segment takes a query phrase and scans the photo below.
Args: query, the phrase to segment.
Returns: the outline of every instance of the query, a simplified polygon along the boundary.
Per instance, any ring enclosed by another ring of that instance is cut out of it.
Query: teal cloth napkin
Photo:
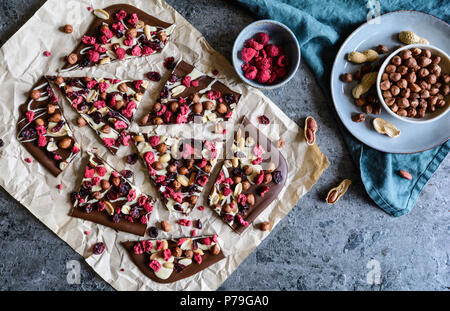
[[[370,9],[379,6],[381,14],[392,11],[401,10],[415,10],[429,13],[449,22],[450,18],[450,2],[446,0],[413,1],[409,0],[371,0],[365,1],[337,0],[236,0],[255,14],[263,18],[274,19],[287,25],[296,35],[301,47],[302,57],[312,69],[320,85],[331,100],[329,82],[332,65],[338,49],[347,36],[358,26],[366,21]],[[373,149],[355,139],[338,121],[341,130],[352,157],[360,170],[362,181],[368,194],[380,208],[390,215],[397,217],[408,213],[413,207],[421,191],[450,150],[450,141],[432,149],[420,153],[410,154],[396,154],[384,153]],[[407,171],[414,177],[412,181],[403,179],[396,174],[399,169]]]

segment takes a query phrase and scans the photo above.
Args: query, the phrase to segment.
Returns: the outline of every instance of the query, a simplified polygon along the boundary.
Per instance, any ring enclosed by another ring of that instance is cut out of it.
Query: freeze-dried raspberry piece
[[[262,115],[258,117],[258,119],[261,124],[265,124],[265,125],[270,123],[270,121],[268,117],[264,115]]]
[[[245,75],[245,77],[248,79],[253,80],[257,77],[258,71],[258,70],[255,66],[251,66],[246,70]]]
[[[182,84],[188,88],[191,86],[191,77],[189,76],[187,76],[183,78],[182,83]]]
[[[142,246],[141,243],[139,243],[139,242],[135,244],[133,248],[135,254],[142,254],[143,252]]]
[[[96,42],[96,38],[94,37],[92,37],[84,35],[81,40],[82,40],[83,43],[87,45],[94,45]]]
[[[170,70],[174,69],[175,65],[175,61],[174,57],[170,57],[166,58],[163,64],[165,68],[169,69]]]
[[[245,73],[247,70],[250,66],[251,65],[247,62],[244,62],[241,66],[241,68]]]
[[[180,219],[176,222],[180,225],[185,226],[191,226],[191,221],[187,219]]]
[[[194,260],[197,264],[201,264],[202,262],[202,258],[200,254],[199,253],[195,253],[193,258]]]
[[[270,79],[265,83],[270,84],[271,84],[276,80],[277,76],[275,71],[272,71]]]
[[[261,44],[264,45],[266,45],[270,39],[269,35],[268,34],[263,32],[260,32],[255,35],[255,40]]]
[[[127,18],[127,12],[122,9],[115,14],[116,19],[120,21],[121,20],[123,20],[126,16]]]
[[[271,57],[275,57],[279,54],[279,50],[278,46],[272,44],[268,44],[270,45],[265,46],[265,50],[266,50],[268,56]]]
[[[249,48],[252,48],[258,51],[259,50],[263,49],[264,45],[257,42],[252,38],[248,40],[247,39],[245,46]]]
[[[251,48],[243,48],[242,52],[241,53],[241,57],[244,62],[248,62],[256,55],[257,51],[255,49]]]
[[[105,244],[103,242],[99,242],[93,245],[93,253],[97,255],[101,254],[101,252],[102,254],[105,248]]]
[[[282,78],[287,75],[287,69],[284,67],[280,67],[276,66],[274,69],[277,75],[277,77],[281,79]]]
[[[271,76],[271,72],[268,70],[262,70],[257,73],[257,78],[258,82],[263,83],[267,82],[270,78]]]
[[[145,241],[142,241],[143,250],[146,252],[150,252],[153,246],[152,242],[148,240],[143,240]]]
[[[284,55],[280,55],[277,59],[277,65],[280,67],[287,67],[289,63],[289,62],[288,58]]]
[[[256,68],[260,70],[270,70],[272,66],[272,58],[263,58],[256,62]]]
[[[121,49],[120,47],[116,49],[115,52],[118,59],[121,60],[125,57],[126,52],[122,47]]]
[[[140,47],[137,45],[133,47],[131,53],[134,56],[139,56],[141,55],[141,51],[142,51]]]
[[[171,250],[169,249],[165,249],[167,250],[163,250],[163,257],[165,261],[168,261],[172,255]]]
[[[52,54],[48,51],[44,51],[43,55],[44,53],[44,56],[48,57]]]
[[[156,260],[152,260],[149,264],[149,267],[155,271],[156,272],[158,272],[160,269],[161,268],[161,264]]]

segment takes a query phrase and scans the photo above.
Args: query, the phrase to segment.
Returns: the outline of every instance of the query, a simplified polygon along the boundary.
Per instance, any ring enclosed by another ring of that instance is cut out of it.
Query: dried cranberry
[[[184,211],[182,207],[180,206],[182,205],[177,204],[175,206],[174,204],[174,209],[177,211],[183,212]]]
[[[122,170],[121,173],[125,178],[131,178],[133,176],[133,172],[129,170]]]
[[[52,129],[51,131],[54,133],[55,133],[59,132],[65,123],[63,120],[60,120]]]
[[[93,121],[97,124],[99,124],[102,120],[102,115],[99,111],[95,111],[91,114]]]
[[[197,250],[198,249],[198,245],[197,240],[193,240],[192,242],[192,246],[193,250]]]
[[[20,136],[25,139],[30,139],[36,135],[37,133],[35,129],[36,128],[30,127],[26,129],[27,130],[22,131]]]
[[[163,98],[167,98],[168,96],[168,88],[165,86],[160,93],[160,97]]]
[[[79,192],[79,196],[85,196],[89,195],[91,191],[90,190],[90,189],[83,187],[82,186]]]
[[[269,118],[267,116],[263,115],[262,115],[258,117],[260,124],[269,124],[270,122]]]
[[[153,227],[149,227],[148,232],[150,237],[152,238],[156,238],[158,235],[158,229],[156,227],[152,226]]]
[[[118,197],[118,193],[114,191],[111,191],[107,193],[106,196],[109,201],[116,200]]]
[[[198,229],[202,229],[202,223],[200,219],[198,219],[196,223],[196,228]]]
[[[171,74],[168,80],[169,82],[174,83],[178,81],[178,76],[177,78],[176,74]]]
[[[184,270],[186,266],[182,264],[176,263],[174,263],[174,269],[176,272],[180,272]]]
[[[248,209],[248,208],[247,206],[243,206],[239,204],[239,214],[244,215],[247,213]]]
[[[152,81],[155,81],[156,82],[161,80],[161,76],[160,73],[156,72],[150,72],[146,74],[147,78]]]
[[[119,194],[122,196],[128,195],[129,191],[131,190],[131,186],[126,182],[124,182],[122,181],[119,187]]]
[[[126,161],[127,163],[132,165],[136,163],[138,159],[138,154],[136,153],[132,153],[134,154],[131,154],[126,157]]]
[[[234,176],[238,176],[241,177],[245,175],[242,169],[240,168],[233,168],[231,172],[231,174],[234,178]]]
[[[4,142],[0,137],[0,148],[4,146]]]
[[[229,222],[233,220],[234,218],[235,217],[231,214],[224,214],[221,216],[222,218],[225,222]]]
[[[80,199],[80,194],[79,196],[78,192],[72,192],[70,195],[72,203],[76,203],[74,202]]]
[[[113,217],[113,221],[114,223],[118,223],[120,220],[120,215],[119,214],[115,214]]]
[[[175,61],[174,57],[169,57],[165,59],[164,63],[164,67],[170,70],[172,70],[175,66],[174,60]]]
[[[233,94],[225,94],[224,97],[225,102],[229,104],[235,103],[236,102],[235,97]]]
[[[93,245],[93,253],[97,255],[101,254],[101,252],[102,254],[105,248],[105,244],[103,242],[99,242]]]
[[[277,184],[279,184],[282,180],[283,179],[282,175],[280,171],[275,171],[276,172],[273,172],[272,176],[273,178],[273,182]]]

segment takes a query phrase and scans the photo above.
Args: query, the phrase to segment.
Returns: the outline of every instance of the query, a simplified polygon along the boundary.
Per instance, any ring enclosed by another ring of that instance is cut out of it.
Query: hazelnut
[[[398,98],[397,100],[397,104],[399,108],[408,108],[410,104],[409,103],[408,99],[406,98]]]
[[[387,74],[386,72],[382,74],[381,80],[384,81],[389,79],[389,77],[388,72]]]
[[[392,97],[392,95],[390,91],[391,90],[386,90],[388,91],[383,91],[382,94],[383,98],[388,98]]]
[[[184,167],[180,167],[178,170],[178,173],[182,175],[185,175],[189,173],[189,172],[188,168],[183,166]]]
[[[177,191],[181,188],[181,184],[176,180],[175,179],[172,183],[172,187]]]
[[[362,97],[361,97],[355,100],[355,102],[356,106],[361,107],[365,105],[366,103],[366,99]]]
[[[176,165],[172,164],[169,164],[167,168],[168,172],[173,173],[177,171],[177,169]]]
[[[102,190],[106,190],[110,188],[110,182],[109,184],[108,180],[104,179],[102,179],[100,183],[100,185],[102,189]]]
[[[33,100],[38,100],[41,96],[40,91],[38,90],[32,90],[30,96]]]
[[[402,59],[397,55],[395,56],[391,59],[391,64],[396,65],[394,66],[398,66],[402,63]]]
[[[62,31],[65,33],[69,34],[73,32],[73,27],[71,25],[67,24],[63,26]]]
[[[145,125],[147,124],[150,116],[149,114],[146,114],[141,120],[140,124],[144,126]]]
[[[214,105],[214,103],[210,101],[207,101],[203,103],[205,111],[206,110],[208,110],[208,111],[213,109]]]
[[[127,93],[128,87],[126,82],[124,82],[120,84],[119,83],[118,90],[125,93],[126,91]]]
[[[432,84],[435,84],[437,82],[437,78],[435,74],[431,74],[429,75],[424,79],[429,83]]]
[[[83,117],[79,116],[76,121],[78,126],[78,127],[82,127],[86,125],[86,121]]]
[[[170,111],[174,112],[174,113],[178,110],[179,106],[178,102],[171,102],[169,106]]]
[[[166,221],[162,221],[160,224],[163,231],[168,232],[170,232],[171,228],[171,227],[170,223]],[[174,257],[178,257],[180,256],[176,256]],[[181,252],[181,249],[180,250]]]
[[[381,105],[378,103],[374,104],[373,105],[373,109],[372,113],[376,115],[379,115],[381,112]]]
[[[401,58],[405,60],[412,57],[412,52],[409,50],[404,50],[400,52],[399,55]]]
[[[217,107],[217,109],[216,109],[219,114],[223,114],[227,113],[227,109],[228,110],[226,105],[222,103],[220,103]]]
[[[430,58],[431,56],[431,51],[426,49],[424,51],[423,49],[421,55],[426,58]]]
[[[63,88],[65,94],[72,93],[73,91],[73,90],[72,86],[68,85],[64,85]]]
[[[202,103],[195,103],[193,107],[193,112],[196,114],[201,114],[203,111],[203,107]]]
[[[175,257],[181,257],[182,255],[182,251],[180,247],[174,247],[172,250],[172,255]]]
[[[397,82],[397,86],[401,89],[403,89],[407,87],[408,83],[407,83],[406,79],[401,79]]]
[[[254,205],[255,203],[255,197],[252,193],[248,193],[250,194],[247,194],[247,200],[246,202],[250,205]]]
[[[346,83],[354,81],[353,80],[353,75],[350,73],[344,73],[340,75],[340,79],[342,82],[346,82]]]
[[[230,213],[232,209],[230,204],[226,204],[222,207],[222,211],[225,213]]]
[[[387,98],[385,100],[386,105],[390,107],[391,106],[395,103],[395,98],[391,97]]]
[[[101,192],[97,191],[96,191],[92,194],[94,198],[94,199],[98,200],[102,198],[102,196]]]
[[[419,104],[419,103],[418,99],[412,99],[414,100],[410,100],[410,107],[415,108],[417,108]]]
[[[405,117],[407,116],[407,111],[404,109],[400,109],[396,112],[397,114],[397,115]]]
[[[410,89],[408,88],[404,89],[402,89],[400,93],[400,96],[405,98],[409,98],[410,96]]]
[[[52,122],[59,123],[57,122],[61,121],[62,117],[60,113],[55,113],[47,120],[50,122]]]
[[[111,131],[111,127],[108,125],[106,124],[101,128],[101,132],[107,134],[109,134]]]
[[[419,108],[417,111],[416,117],[421,118],[423,118],[425,116],[426,108]]]
[[[73,53],[72,53],[66,57],[66,61],[71,65],[75,64],[76,62],[77,64],[78,58],[77,54]]]
[[[197,195],[193,195],[189,197],[189,203],[193,205],[195,205],[197,202],[199,197]]]
[[[164,123],[163,119],[160,117],[156,117],[152,119],[152,124],[155,125],[160,125]]]
[[[422,90],[420,93],[420,95],[422,99],[426,99],[430,97],[430,94],[428,90]]]
[[[441,57],[437,55],[432,55],[434,56],[431,56],[432,63],[436,65],[438,65],[440,63],[441,59]]]
[[[244,190],[248,190],[251,186],[250,182],[246,180],[247,181],[243,181],[242,184],[243,191]]]
[[[245,175],[251,175],[253,172],[253,168],[251,166],[247,165],[246,164],[243,168]]]
[[[126,35],[130,37],[135,38],[137,37],[137,30],[134,28],[130,28],[126,31]]]
[[[403,65],[399,66],[398,65],[396,72],[400,73],[401,75],[405,75],[408,71],[408,67],[407,67]]]
[[[415,117],[417,113],[416,109],[411,107],[410,106],[407,110],[407,117]]]
[[[270,230],[271,223],[269,222],[264,222],[260,224],[260,230],[262,231],[266,231]]]
[[[121,183],[121,179],[118,177],[113,177],[112,180],[111,179],[113,185],[117,187],[119,187]]]
[[[380,84],[380,89],[384,91],[389,90],[391,86],[391,84],[389,80],[384,80],[386,81],[382,81]]]
[[[445,106],[446,105],[446,101],[442,99],[441,100],[440,98],[436,104],[437,107],[441,108]]]
[[[264,184],[267,184],[271,182],[272,180],[272,175],[271,173],[268,173],[264,174],[264,181],[263,179]]]
[[[368,104],[363,107],[363,111],[367,114],[371,114],[373,110],[373,108],[372,104]]]
[[[239,176],[234,176],[233,179],[234,184],[239,184],[242,180],[243,179]]]
[[[397,68],[395,65],[390,64],[386,66],[385,71],[387,73],[392,73],[396,72]]]
[[[118,110],[122,109],[126,105],[124,100],[117,100],[115,104],[115,109]]]
[[[185,250],[184,253],[185,257],[190,258],[192,258],[194,253],[193,252],[192,250],[188,249],[189,250]]]
[[[218,255],[220,252],[221,251],[219,246],[220,245],[216,244],[214,245],[210,248],[210,252],[214,255]]]
[[[417,63],[419,66],[424,67],[428,66],[432,62],[430,58],[423,56],[422,56],[418,58]]]
[[[382,44],[381,44],[376,47],[376,51],[380,54],[384,54],[388,52],[389,51],[386,45]]]
[[[417,78],[415,72],[410,72],[406,74],[405,78],[408,83],[415,83]]]
[[[351,118],[353,120],[351,121],[358,122],[364,122],[365,120],[365,115],[362,113],[355,113],[357,114],[353,114]]]
[[[193,159],[187,159],[186,158],[185,163],[188,169],[190,169],[194,166],[195,162],[195,160]],[[198,161],[201,162],[201,161],[202,160]]]
[[[152,107],[152,112],[154,112],[155,113],[160,111],[162,107],[161,103],[157,102],[155,102],[155,103]]]
[[[164,143],[161,143],[157,145],[156,148],[157,151],[162,154],[166,152],[168,150],[168,146]]]
[[[390,107],[393,112],[397,112],[399,108],[398,108],[397,104],[394,103],[391,107],[390,105]]]
[[[436,88],[431,88],[429,92],[430,92],[430,95],[435,95],[439,93],[439,88],[434,87]]]
[[[62,85],[60,84],[64,83],[64,78],[61,76],[57,76],[55,80],[55,83],[58,85]]]
[[[449,85],[445,85],[441,87],[442,94],[445,96],[447,96],[450,92],[450,87]]]
[[[43,119],[41,118],[39,118],[35,120],[36,127],[37,126],[43,126],[45,123]]]
[[[71,146],[72,142],[72,139],[68,137],[67,137],[63,139],[59,142],[59,147],[62,149],[67,149]]]
[[[414,48],[410,51],[412,51],[412,55],[417,56],[421,54],[422,52],[423,51],[419,48]]]
[[[192,103],[196,103],[200,102],[200,97],[198,93],[194,93],[196,94],[192,94],[189,98]]]
[[[407,59],[403,62],[404,64],[405,65],[410,68],[413,68],[417,66],[417,62],[415,58],[411,58]]]
[[[107,93],[105,92],[101,92],[99,96],[101,100],[102,100],[106,101],[107,97]]]
[[[393,96],[397,96],[400,92],[400,88],[396,85],[392,85],[394,86],[391,86],[390,90]]]
[[[163,169],[164,168],[162,163],[158,161],[156,161],[152,163],[151,166],[154,169],[158,171]]]
[[[401,78],[401,74],[399,73],[391,73],[389,76],[390,80],[396,82],[400,80]]]
[[[209,174],[211,172],[212,168],[213,167],[209,164],[208,164],[203,168],[206,173]]]

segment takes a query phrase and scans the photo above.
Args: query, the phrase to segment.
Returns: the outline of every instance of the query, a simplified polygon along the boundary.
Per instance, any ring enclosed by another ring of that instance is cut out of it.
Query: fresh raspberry
[[[250,80],[254,80],[257,76],[258,72],[257,68],[255,66],[251,66],[246,70],[245,75],[245,77]]]
[[[271,72],[268,70],[262,70],[257,73],[257,78],[258,82],[263,83],[267,82],[270,78],[271,76]]]
[[[257,51],[255,49],[251,48],[244,48],[241,53],[241,57],[244,62],[249,62],[257,53]]]
[[[268,56],[271,57],[275,57],[279,54],[279,50],[278,46],[271,44],[269,44],[265,46],[265,50],[266,50]]]
[[[268,34],[263,32],[260,32],[255,35],[255,40],[261,44],[264,45],[266,45],[270,39],[269,35]]]

